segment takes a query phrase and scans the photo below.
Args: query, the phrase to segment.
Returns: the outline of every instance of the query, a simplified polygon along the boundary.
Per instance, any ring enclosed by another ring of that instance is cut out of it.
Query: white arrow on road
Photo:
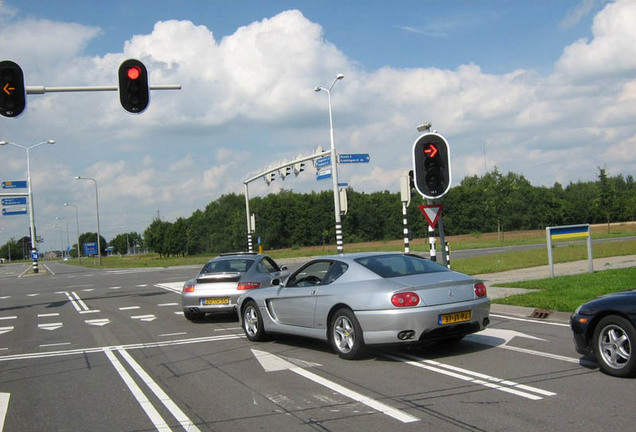
[[[8,411],[8,406],[10,397],[10,393],[0,393],[0,430],[1,432],[4,428],[4,423],[7,411]]]
[[[477,333],[466,336],[466,340],[495,347],[523,353],[578,364],[580,364],[580,359],[539,351],[507,345],[515,337],[521,337],[534,340],[543,341],[547,340],[523,333],[512,330],[488,328]]]
[[[251,349],[252,352],[266,372],[289,370],[329,389],[383,413],[404,423],[409,423],[419,421],[417,417],[412,416],[362,394],[349,389],[306,370],[295,364],[298,360],[294,359],[289,361],[267,352]]]
[[[103,319],[101,319],[85,320],[85,323],[89,325],[98,326],[103,326],[110,323],[111,321],[107,318]]]
[[[63,327],[63,323],[48,323],[44,324],[38,324],[38,328],[51,331],[58,329],[62,327]]]
[[[132,319],[136,319],[147,322],[152,321],[156,319],[156,316],[153,314],[148,314],[150,315],[145,315],[131,316]]]
[[[13,330],[15,328],[12,326],[8,327],[0,327],[0,334],[8,333],[9,332]]]

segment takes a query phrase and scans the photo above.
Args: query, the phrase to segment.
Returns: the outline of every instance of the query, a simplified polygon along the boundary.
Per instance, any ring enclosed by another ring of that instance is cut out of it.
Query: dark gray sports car
[[[358,357],[367,345],[406,343],[420,341],[448,340],[455,341],[488,325],[490,305],[485,285],[472,277],[453,271],[431,261],[415,255],[399,253],[359,253],[321,257],[310,261],[295,272],[283,284],[273,280],[272,287],[246,292],[239,299],[239,312],[242,325],[247,338],[253,341],[261,341],[268,332],[290,334],[328,340],[341,358],[350,359]]]

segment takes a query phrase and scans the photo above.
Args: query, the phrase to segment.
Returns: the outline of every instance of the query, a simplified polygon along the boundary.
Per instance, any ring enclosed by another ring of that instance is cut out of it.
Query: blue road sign
[[[26,197],[19,197],[15,198],[4,198],[1,200],[1,204],[5,206],[22,205],[26,205],[27,201],[26,202]]]
[[[91,255],[97,255],[97,244],[96,242],[93,242],[89,243],[85,243],[83,244],[84,248],[84,255],[88,256]]]
[[[321,180],[328,179],[332,177],[332,172],[331,168],[324,168],[316,171],[316,178],[317,180]]]
[[[338,163],[367,163],[371,160],[369,154],[364,153],[366,154],[339,154],[338,157]]]
[[[31,254],[31,259],[35,261],[39,260],[39,253],[37,251],[33,251]]]
[[[323,156],[325,157],[318,158],[316,161],[315,167],[318,168],[326,167],[331,165],[331,157],[329,156]]]
[[[8,209],[4,208],[2,210],[2,215],[20,215],[27,214],[27,209],[25,208],[12,208]]]
[[[2,184],[2,189],[6,189],[27,188],[27,182],[26,180],[24,181],[3,181]]]

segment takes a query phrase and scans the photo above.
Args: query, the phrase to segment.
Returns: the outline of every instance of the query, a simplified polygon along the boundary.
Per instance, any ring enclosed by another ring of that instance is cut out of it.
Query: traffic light
[[[268,186],[275,180],[275,172],[271,172],[269,173],[264,175],[263,177],[265,181]]]
[[[414,185],[417,190],[423,197],[430,199],[440,198],[448,192],[451,182],[450,154],[448,142],[440,135],[436,133],[426,133],[417,138],[413,146]]]
[[[305,170],[305,164],[304,162],[301,162],[294,164],[293,171],[294,171],[294,175],[297,176],[302,172]]]
[[[123,108],[129,112],[138,114],[144,111],[147,107],[149,103],[149,90],[147,69],[142,62],[134,59],[128,59],[121,64],[118,72],[120,101]]]
[[[19,65],[12,61],[8,60],[0,61],[0,115],[7,117],[17,117],[24,111],[26,104],[26,88],[24,84],[24,79],[23,72]]]

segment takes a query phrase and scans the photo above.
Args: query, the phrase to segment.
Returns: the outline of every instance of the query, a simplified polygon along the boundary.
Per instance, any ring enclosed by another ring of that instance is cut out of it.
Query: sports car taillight
[[[262,283],[256,282],[240,282],[238,285],[237,289],[240,290],[249,290],[253,289],[260,288],[261,284]]]
[[[195,284],[189,283],[191,284],[185,284],[183,288],[183,292],[187,293],[194,292],[195,290]]]
[[[482,283],[476,283],[474,286],[474,291],[477,297],[485,297],[487,294],[487,290],[486,286]]]
[[[407,292],[403,293],[398,293],[393,295],[391,299],[392,304],[397,307],[404,307],[415,306],[419,304],[420,298],[416,293],[412,292]]]

